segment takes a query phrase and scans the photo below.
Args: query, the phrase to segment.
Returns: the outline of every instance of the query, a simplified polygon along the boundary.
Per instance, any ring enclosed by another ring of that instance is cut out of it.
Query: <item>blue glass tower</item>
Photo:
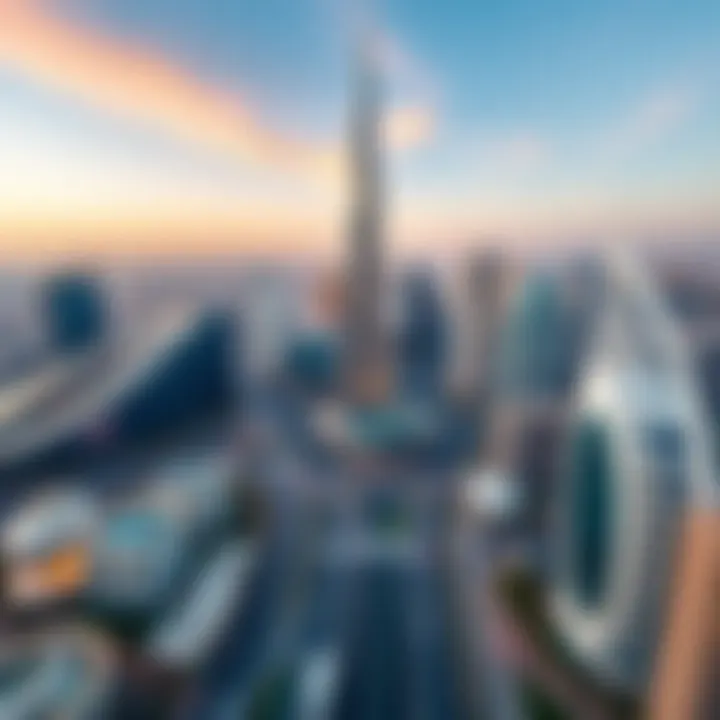
[[[414,273],[407,278],[403,290],[403,315],[398,340],[398,370],[400,390],[404,397],[411,400],[437,399],[442,392],[446,354],[446,326],[438,291],[430,273]]]

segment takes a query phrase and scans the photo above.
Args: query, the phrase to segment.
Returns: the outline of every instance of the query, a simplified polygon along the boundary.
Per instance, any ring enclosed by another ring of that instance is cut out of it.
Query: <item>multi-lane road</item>
[[[423,473],[406,467],[399,471],[375,464],[365,472],[332,463],[314,448],[302,422],[302,409],[277,395],[263,397],[255,406],[262,419],[265,450],[265,481],[273,499],[274,519],[268,551],[246,605],[229,626],[225,645],[201,674],[194,717],[224,718],[250,716],[257,688],[280,671],[290,674],[283,701],[276,702],[273,717],[303,720],[385,720],[449,720],[465,716],[458,689],[453,620],[441,552],[444,480],[442,472]],[[289,611],[283,598],[293,592],[292,583],[303,583],[302,600]],[[306,563],[301,581],[296,571],[298,562]]]
[[[443,547],[447,536],[444,514],[451,488],[452,463],[446,460],[435,467],[414,467],[406,459],[400,466],[377,460],[362,469],[331,458],[316,445],[307,429],[305,408],[281,393],[259,393],[251,402],[247,412],[262,431],[253,466],[269,500],[270,514],[257,565],[239,604],[225,620],[223,636],[212,655],[196,670],[180,714],[183,720],[225,720],[247,717],[252,720],[257,694],[277,674],[287,678],[282,697],[263,717],[287,720],[447,720],[469,717],[459,685],[457,635],[462,632],[453,613]],[[101,485],[109,489],[122,482],[117,472],[103,474]],[[457,448],[447,455],[460,456]]]

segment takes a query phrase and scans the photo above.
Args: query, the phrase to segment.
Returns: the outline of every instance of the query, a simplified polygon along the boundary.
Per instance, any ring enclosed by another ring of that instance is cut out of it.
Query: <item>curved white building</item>
[[[574,657],[602,682],[634,693],[646,689],[666,620],[681,521],[690,507],[716,502],[716,482],[707,424],[697,390],[689,353],[657,291],[641,267],[627,257],[616,256],[608,260],[608,290],[581,374],[568,439],[567,455],[560,480],[554,538],[556,563],[551,602],[558,630]]]
[[[0,547],[3,557],[5,585],[5,600],[13,610],[36,609],[78,597],[86,586],[91,570],[92,547],[101,525],[101,511],[93,495],[80,489],[68,488],[54,491],[48,490],[32,498],[10,515],[0,528]]]

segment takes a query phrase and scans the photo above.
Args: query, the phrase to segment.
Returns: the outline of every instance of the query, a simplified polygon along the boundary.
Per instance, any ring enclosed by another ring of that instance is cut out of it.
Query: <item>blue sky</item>
[[[0,0],[0,209],[0,227],[7,247],[17,236],[58,251],[73,250],[73,242],[98,251],[124,242],[146,248],[160,234],[169,248],[175,235],[190,249],[215,247],[206,236],[217,236],[218,247],[292,247],[294,234],[303,248],[330,248],[341,241],[343,200],[341,158],[348,88],[350,2],[323,0]],[[503,234],[521,241],[578,234],[682,232],[720,228],[720,4],[712,0],[546,0],[376,0],[372,12],[384,66],[390,140],[391,234],[398,247],[444,248],[477,236]]]

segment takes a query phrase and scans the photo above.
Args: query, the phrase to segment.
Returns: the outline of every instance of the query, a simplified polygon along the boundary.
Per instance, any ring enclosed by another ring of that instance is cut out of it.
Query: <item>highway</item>
[[[439,474],[404,469],[397,478],[384,467],[372,471],[389,476],[379,480],[336,465],[314,447],[302,422],[302,408],[286,398],[265,394],[254,405],[270,437],[264,439],[276,449],[265,468],[267,486],[273,498],[274,515],[268,552],[244,609],[230,622],[225,645],[200,674],[192,718],[237,718],[245,714],[254,691],[282,668],[293,668],[292,694],[273,716],[285,720],[352,720],[357,717],[366,720],[449,720],[464,717],[458,697],[449,602],[440,553],[442,534],[438,496],[447,491]],[[301,610],[288,620],[282,597],[291,591],[287,582],[306,536],[304,506],[323,503],[326,512],[308,574],[308,592]],[[385,526],[395,513],[400,521],[397,531]],[[311,677],[320,673],[325,678],[322,683]]]
[[[282,601],[293,574],[292,570],[298,539],[298,505],[288,487],[269,482],[267,488],[271,495],[271,517],[264,551],[258,565],[258,570],[243,604],[229,620],[222,644],[207,664],[198,673],[196,693],[184,718],[201,720],[212,718],[240,717],[240,713],[248,700],[252,687],[273,645],[283,612]]]
[[[269,520],[243,600],[227,617],[221,639],[209,658],[194,671],[175,716],[182,720],[227,720],[248,717],[259,689],[285,668],[292,668],[292,688],[287,701],[272,717],[284,720],[448,720],[467,717],[459,698],[450,591],[443,561],[443,511],[451,490],[452,465],[461,452],[455,447],[431,466],[374,462],[365,467],[348,467],[318,447],[304,420],[307,416],[303,402],[281,392],[264,390],[255,392],[247,408],[252,424],[263,429],[261,441],[248,458],[269,500]],[[121,465],[106,464],[85,474],[80,484],[90,484],[103,497],[128,490],[128,477],[141,478],[153,455],[127,458]]]
[[[198,673],[195,691],[183,718],[190,720],[223,720],[242,717],[246,712],[254,691],[277,658],[278,648],[285,652],[294,629],[291,625],[295,620],[295,609],[288,606],[287,598],[296,592],[299,564],[306,562],[308,532],[306,511],[309,496],[305,483],[314,479],[312,464],[308,463],[303,452],[305,439],[297,410],[286,398],[266,389],[258,389],[248,400],[253,425],[264,428],[262,445],[252,459],[255,471],[268,495],[270,514],[265,549],[259,561],[257,574],[243,604],[229,620],[224,641],[210,660]]]
[[[463,717],[456,687],[449,610],[438,554],[435,506],[408,501],[403,489],[406,485],[399,481],[393,490],[384,489],[378,494],[373,488],[363,501],[365,542],[358,558],[358,577],[341,690],[333,718],[337,720],[403,720],[450,720]],[[399,538],[383,527],[387,512],[399,512]]]

